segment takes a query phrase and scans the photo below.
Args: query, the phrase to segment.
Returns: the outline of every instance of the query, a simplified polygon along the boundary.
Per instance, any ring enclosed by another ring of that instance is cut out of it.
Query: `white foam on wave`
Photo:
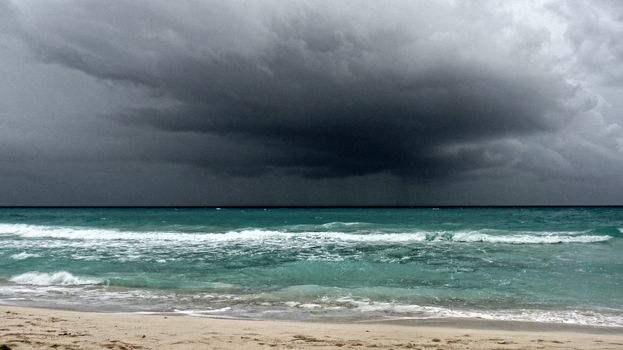
[[[93,278],[79,277],[65,271],[54,272],[50,273],[33,271],[31,272],[27,272],[10,278],[10,281],[17,284],[28,285],[48,286],[57,285],[69,286],[72,285],[92,285],[101,284],[102,280]]]
[[[214,309],[210,309],[194,310],[192,309],[188,310],[174,309],[175,314],[176,313],[183,314],[188,316],[199,317],[214,314],[226,312],[229,312],[233,310],[231,307],[222,307],[224,308]]]
[[[424,306],[412,304],[403,304],[392,302],[375,302],[368,300],[356,300],[348,298],[339,298],[332,301],[340,304],[328,303],[315,303],[294,301],[271,303],[261,303],[262,314],[302,313],[312,315],[329,315],[333,312],[338,312],[343,318],[362,317],[367,320],[379,319],[428,319],[451,318],[480,319],[498,321],[513,321],[611,327],[623,327],[623,317],[620,312],[602,313],[596,311],[582,310],[549,310],[527,309],[485,310],[452,309],[438,306]],[[257,316],[255,308],[247,309],[240,304],[236,309],[228,306],[214,309],[203,309],[175,310],[176,313],[199,317],[225,316],[230,317],[243,317],[249,312]],[[293,316],[296,320],[301,316]]]
[[[399,242],[422,241],[426,239],[426,233],[422,232],[385,234],[386,233],[358,234],[352,234],[341,232],[326,231],[320,232],[291,232],[275,230],[255,229],[248,229],[218,233],[192,233],[153,231],[149,232],[139,231],[125,231],[106,229],[100,229],[69,227],[35,225],[17,224],[0,224],[0,235],[15,235],[26,238],[51,238],[77,240],[103,240],[174,241],[201,242],[260,241],[309,240],[355,241],[368,242]]]
[[[259,303],[257,297],[251,295],[207,294],[184,296],[177,293],[168,293],[145,290],[110,290],[95,288],[76,288],[71,286],[100,283],[100,280],[74,276],[66,272],[46,273],[31,272],[11,278],[11,282],[23,284],[0,286],[0,300],[47,300],[58,306],[59,295],[77,305],[116,305],[120,310],[124,310],[129,306],[133,309],[140,305],[156,312],[167,310],[172,306],[187,305],[189,309],[174,309],[175,313],[202,317],[243,317],[257,315],[258,305],[264,314],[277,313],[293,313],[293,319],[300,319],[298,313],[324,316],[335,316],[368,320],[381,319],[419,319],[452,318],[480,319],[500,321],[521,321],[596,326],[623,327],[623,315],[619,309],[579,310],[500,309],[496,310],[460,309],[438,306],[431,306],[394,302],[385,302],[349,297],[324,297],[320,299],[305,299],[297,301],[297,297],[284,302],[277,300]]]
[[[423,319],[442,318],[475,318],[500,321],[516,321],[571,324],[577,325],[596,326],[623,327],[623,316],[620,312],[610,313],[600,313],[595,311],[581,310],[533,310],[527,309],[493,310],[488,311],[452,309],[434,306],[423,306],[411,304],[404,304],[389,302],[372,302],[368,300],[355,300],[347,298],[339,298],[340,303],[349,303],[353,310],[365,314],[399,315],[403,318]]]
[[[453,241],[460,242],[479,242],[494,243],[517,244],[547,244],[570,243],[585,243],[602,242],[610,240],[613,237],[605,235],[572,235],[550,234],[521,234],[499,235],[492,235],[475,232],[457,232],[452,238]]]
[[[307,309],[319,309],[323,308],[323,305],[315,303],[302,303],[294,301],[286,301],[288,302],[283,302],[283,305],[294,308],[294,307],[298,308]]]
[[[25,252],[21,252],[21,253],[11,255],[11,258],[15,260],[22,260],[27,259],[33,257],[40,257],[40,255],[38,254],[29,253]]]
[[[369,225],[367,224],[369,223],[361,222],[330,222],[321,225],[319,226],[326,228],[346,227],[359,226]]]
[[[297,232],[263,229],[245,229],[220,233],[196,233],[153,231],[124,231],[112,229],[105,229],[70,227],[18,224],[0,224],[0,235],[15,235],[25,238],[45,238],[75,240],[122,241],[139,241],[143,243],[156,244],[164,242],[175,242],[225,244],[242,242],[246,244],[257,243],[263,243],[283,245],[290,243],[295,246],[303,242],[316,244],[331,243],[366,243],[383,244],[425,242],[453,242],[472,243],[476,242],[514,244],[591,243],[608,241],[613,237],[606,235],[587,235],[585,231],[557,232],[536,232],[526,231],[520,232],[487,230],[461,231],[422,231],[391,233],[387,232],[381,233],[353,233],[334,231],[319,231]]]

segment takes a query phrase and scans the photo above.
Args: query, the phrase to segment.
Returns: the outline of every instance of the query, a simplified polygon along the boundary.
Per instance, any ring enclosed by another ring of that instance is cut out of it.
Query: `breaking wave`
[[[409,319],[445,319],[449,318],[480,319],[496,321],[514,321],[577,325],[615,327],[623,327],[623,316],[616,312],[606,313],[584,310],[550,310],[528,309],[488,310],[453,309],[444,307],[415,305],[390,302],[377,302],[366,300],[357,300],[346,298],[340,298],[328,304],[291,301],[264,304],[265,310],[260,308],[250,312],[241,305],[234,307],[222,307],[214,309],[175,309],[175,313],[201,317],[246,317],[251,316],[258,317],[258,314],[270,318],[280,314],[282,318],[287,318],[289,313],[307,315],[311,320],[314,316],[321,317],[333,315],[347,319],[378,319],[382,320]],[[336,306],[336,301],[341,306]]]
[[[491,235],[479,233],[467,233],[459,232],[453,236],[452,240],[458,242],[478,242],[495,243],[518,244],[547,244],[570,243],[585,243],[602,242],[610,240],[613,237],[606,235],[564,235],[553,233],[538,235],[522,234],[500,235]]]
[[[15,260],[24,260],[33,257],[40,257],[40,255],[38,254],[29,253],[25,252],[20,252],[22,253],[19,253],[11,255],[11,258]]]
[[[593,243],[609,241],[614,236],[603,234],[592,234],[588,231],[552,232],[524,231],[504,231],[484,229],[467,231],[422,231],[393,233],[389,232],[357,232],[317,231],[295,232],[284,230],[258,229],[246,229],[216,233],[198,233],[155,231],[127,231],[107,229],[17,224],[0,224],[0,235],[15,235],[25,238],[45,238],[75,240],[98,240],[102,241],[113,240],[141,241],[153,243],[157,241],[199,243],[203,242],[216,243],[238,242],[251,243],[273,243],[294,242],[337,243],[352,244],[361,243],[382,244],[428,242],[492,243],[509,244],[548,244],[571,243]]]
[[[27,285],[48,286],[60,285],[64,286],[93,285],[101,284],[103,281],[99,279],[75,276],[69,272],[63,271],[50,273],[33,271],[31,272],[27,272],[10,278],[10,281],[17,284]]]

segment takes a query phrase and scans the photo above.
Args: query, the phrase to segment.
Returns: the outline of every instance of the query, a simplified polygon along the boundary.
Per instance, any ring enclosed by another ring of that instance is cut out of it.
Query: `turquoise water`
[[[186,313],[199,316],[286,319],[364,320],[410,318],[476,317],[489,319],[534,321],[623,327],[623,208],[499,208],[329,209],[40,209],[0,208],[0,302],[6,304],[109,311]]]

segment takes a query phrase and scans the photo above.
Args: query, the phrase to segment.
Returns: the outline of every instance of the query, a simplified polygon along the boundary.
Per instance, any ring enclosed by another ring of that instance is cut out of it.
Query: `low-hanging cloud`
[[[231,176],[285,178],[290,183],[363,183],[367,181],[407,184],[455,184],[466,179],[478,185],[503,179],[523,184],[533,181],[618,181],[623,162],[623,133],[616,112],[617,98],[610,104],[605,97],[620,94],[620,60],[614,59],[620,50],[620,21],[616,14],[621,8],[614,2],[563,2],[441,1],[244,1],[97,1],[61,0],[50,2],[0,0],[0,26],[11,47],[21,47],[38,65],[57,68],[54,77],[67,70],[79,75],[72,79],[98,94],[110,92],[111,100],[120,101],[85,114],[86,102],[74,114],[59,115],[54,129],[38,130],[42,135],[28,153],[23,140],[9,144],[13,158],[56,160],[86,164],[96,174],[100,160],[121,179],[128,164],[148,163],[173,173],[186,166],[226,184]],[[22,126],[37,125],[36,117]],[[57,138],[61,129],[72,130]]]
[[[333,8],[323,2],[274,3],[247,7],[245,3],[206,3],[118,2],[108,5],[65,0],[60,6],[41,6],[27,15],[24,36],[40,60],[74,68],[97,78],[144,87],[148,92],[171,100],[171,106],[130,110],[114,117],[120,123],[142,128],[149,127],[173,133],[200,133],[218,135],[258,150],[257,155],[228,154],[229,162],[217,162],[208,145],[188,150],[178,160],[218,171],[251,174],[271,171],[295,173],[310,177],[337,177],[388,172],[405,178],[438,178],[457,176],[468,170],[499,166],[513,161],[512,157],[494,155],[509,151],[491,146],[507,137],[555,131],[581,110],[589,109],[592,102],[583,95],[581,89],[535,63],[516,57],[506,44],[502,47],[488,38],[491,28],[475,28],[461,10],[439,2],[392,2],[395,11],[376,17],[384,4],[352,2]],[[61,17],[57,11],[70,11]],[[427,17],[437,13],[437,20]],[[238,157],[246,164],[236,164]]]

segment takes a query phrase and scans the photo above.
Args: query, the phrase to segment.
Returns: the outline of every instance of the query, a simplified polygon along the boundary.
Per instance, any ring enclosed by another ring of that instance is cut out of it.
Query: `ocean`
[[[614,207],[514,208],[104,208],[0,208],[0,304],[111,312],[174,313],[211,317],[294,320],[367,321],[405,319],[473,318],[623,327],[623,208]]]

